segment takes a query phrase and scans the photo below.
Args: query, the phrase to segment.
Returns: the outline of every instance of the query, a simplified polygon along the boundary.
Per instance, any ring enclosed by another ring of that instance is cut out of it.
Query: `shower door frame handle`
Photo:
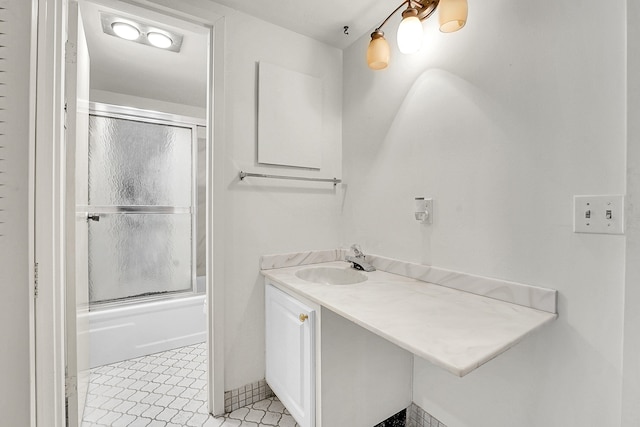
[[[195,210],[191,207],[152,205],[147,206],[143,205],[111,206],[89,205],[91,206],[82,206],[78,208],[91,212],[86,215],[89,220],[89,216],[98,216],[108,214],[125,214],[129,213],[140,214],[192,214]]]

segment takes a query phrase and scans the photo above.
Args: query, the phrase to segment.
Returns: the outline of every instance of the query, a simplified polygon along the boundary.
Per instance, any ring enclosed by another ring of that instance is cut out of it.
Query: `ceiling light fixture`
[[[159,48],[166,49],[170,47],[173,43],[172,39],[168,36],[164,34],[157,32],[148,32],[147,37],[148,41],[154,46]]]
[[[440,31],[445,33],[459,31],[466,23],[468,12],[467,0],[405,0],[377,27],[371,35],[371,40],[367,50],[367,65],[374,70],[384,69],[388,66],[390,55],[390,48],[381,29],[393,15],[406,5],[406,9],[402,13],[403,18],[398,28],[397,39],[399,50],[403,53],[410,54],[418,52],[421,48],[423,36],[422,21],[428,18],[439,8],[439,19]]]
[[[115,36],[138,43],[174,52],[180,52],[183,40],[183,36],[174,32],[149,23],[144,23],[137,20],[102,12],[101,15],[101,21],[103,32],[109,35]]]
[[[123,22],[115,22],[111,24],[112,30],[117,36],[127,40],[135,40],[139,38],[141,32],[137,28],[130,24]]]

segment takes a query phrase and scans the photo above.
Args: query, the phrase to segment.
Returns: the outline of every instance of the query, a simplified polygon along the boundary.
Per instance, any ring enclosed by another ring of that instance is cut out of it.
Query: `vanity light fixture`
[[[390,55],[390,48],[381,29],[393,15],[406,5],[406,9],[402,13],[402,20],[398,28],[397,39],[399,49],[402,53],[411,54],[420,50],[423,37],[422,21],[428,18],[439,8],[439,19],[440,31],[445,33],[459,31],[466,23],[468,12],[467,0],[405,0],[373,31],[367,51],[367,65],[374,70],[384,69],[388,66]]]
[[[417,9],[409,6],[402,14],[403,18],[398,28],[397,35],[397,42],[400,52],[406,54],[412,54],[418,52],[422,45],[423,31],[422,24],[419,18]]]
[[[159,27],[153,24],[149,24],[130,19],[117,16],[103,12],[101,15],[102,28],[104,33],[142,44],[158,48],[175,52],[179,52],[182,44],[183,36]]]

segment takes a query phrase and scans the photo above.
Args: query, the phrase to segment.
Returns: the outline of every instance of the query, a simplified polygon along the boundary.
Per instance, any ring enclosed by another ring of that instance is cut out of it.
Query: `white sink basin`
[[[360,272],[350,268],[326,267],[313,267],[297,271],[295,274],[298,278],[311,282],[332,285],[346,285],[359,283],[367,280],[367,276]]]

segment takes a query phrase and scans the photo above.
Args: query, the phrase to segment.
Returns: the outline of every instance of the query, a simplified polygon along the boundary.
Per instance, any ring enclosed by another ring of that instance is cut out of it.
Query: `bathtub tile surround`
[[[413,402],[407,410],[406,427],[446,427],[446,425],[441,422],[414,403]]]
[[[228,391],[225,391],[225,412],[229,413],[245,406],[250,405],[256,402],[273,397],[275,395],[264,379],[239,388]]]
[[[215,418],[208,413],[206,385],[206,343],[198,344],[112,364],[92,369],[86,405],[81,427],[108,426],[162,426],[231,427],[243,426],[264,427],[268,426],[297,427],[296,423],[284,406],[270,391],[263,380],[251,385],[251,391],[257,386],[256,396],[271,394],[271,396],[238,408],[222,417]]]
[[[373,255],[366,255],[366,260],[378,270],[471,293],[552,313],[557,313],[557,291],[550,289],[523,284],[499,279],[478,276],[460,272]],[[261,270],[265,270],[290,267],[336,261],[344,261],[349,249],[336,249],[334,250],[308,251],[304,252],[261,256]]]

